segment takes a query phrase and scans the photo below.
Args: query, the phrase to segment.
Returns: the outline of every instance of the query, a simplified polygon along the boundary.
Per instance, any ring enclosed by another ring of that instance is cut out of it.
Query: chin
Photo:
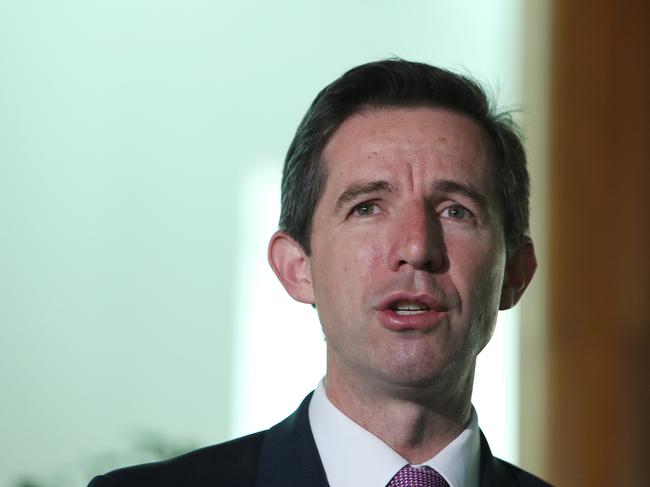
[[[396,360],[392,362],[390,368],[384,370],[386,382],[391,384],[398,389],[423,393],[454,393],[454,391],[465,390],[468,386],[471,390],[474,366],[474,361],[463,360],[463,356],[448,360],[432,360],[430,354],[423,357],[412,356],[407,360]],[[441,359],[440,354],[436,358]]]
[[[421,364],[404,364],[390,370],[385,371],[385,376],[386,382],[398,388],[407,389],[418,389],[422,390],[426,389],[433,388],[439,383],[443,369],[438,367],[430,367],[426,369],[421,368]]]

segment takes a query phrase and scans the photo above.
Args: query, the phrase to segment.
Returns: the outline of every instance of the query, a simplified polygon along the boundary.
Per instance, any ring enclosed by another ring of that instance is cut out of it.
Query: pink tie
[[[428,466],[424,466],[417,468],[408,465],[403,468],[395,475],[387,486],[388,487],[449,487],[449,485],[445,479],[437,472]]]

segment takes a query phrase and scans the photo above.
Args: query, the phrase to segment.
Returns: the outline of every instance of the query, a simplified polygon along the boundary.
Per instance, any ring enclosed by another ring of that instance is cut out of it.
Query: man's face
[[[507,262],[502,217],[490,171],[490,144],[482,129],[468,117],[446,110],[426,108],[386,108],[354,115],[343,123],[326,146],[322,157],[327,166],[327,183],[313,215],[312,252],[307,261],[313,294],[328,345],[328,376],[335,374],[378,386],[422,387],[444,377],[471,377],[475,357],[492,336]]]

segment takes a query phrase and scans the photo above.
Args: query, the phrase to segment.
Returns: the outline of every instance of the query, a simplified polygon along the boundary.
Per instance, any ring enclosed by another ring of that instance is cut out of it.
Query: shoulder
[[[512,464],[498,458],[494,457],[494,465],[495,477],[500,481],[495,485],[511,485],[521,487],[552,487],[550,484],[539,478]]]
[[[551,485],[532,474],[508,462],[493,456],[485,436],[480,431],[481,457],[481,487],[552,487]]]
[[[87,487],[175,487],[180,486],[203,487],[251,487],[262,481],[266,486],[311,485],[327,485],[325,476],[311,432],[308,417],[309,394],[292,415],[268,430],[232,440],[228,442],[196,450],[169,460],[119,469],[94,478]]]
[[[122,468],[94,478],[87,487],[168,487],[182,485],[189,485],[196,487],[223,485],[223,486],[242,487],[254,485],[260,451],[265,432],[261,432],[212,446],[193,451],[169,460]],[[219,485],[214,483],[215,479],[220,479]]]

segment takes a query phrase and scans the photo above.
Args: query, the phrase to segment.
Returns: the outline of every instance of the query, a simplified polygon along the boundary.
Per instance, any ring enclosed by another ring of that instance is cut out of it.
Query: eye
[[[440,217],[447,218],[457,220],[467,220],[473,218],[474,215],[468,209],[461,205],[457,204],[451,204],[443,209]]]
[[[365,202],[358,205],[353,208],[351,214],[357,216],[370,216],[377,213],[379,209],[376,203],[372,202]]]

